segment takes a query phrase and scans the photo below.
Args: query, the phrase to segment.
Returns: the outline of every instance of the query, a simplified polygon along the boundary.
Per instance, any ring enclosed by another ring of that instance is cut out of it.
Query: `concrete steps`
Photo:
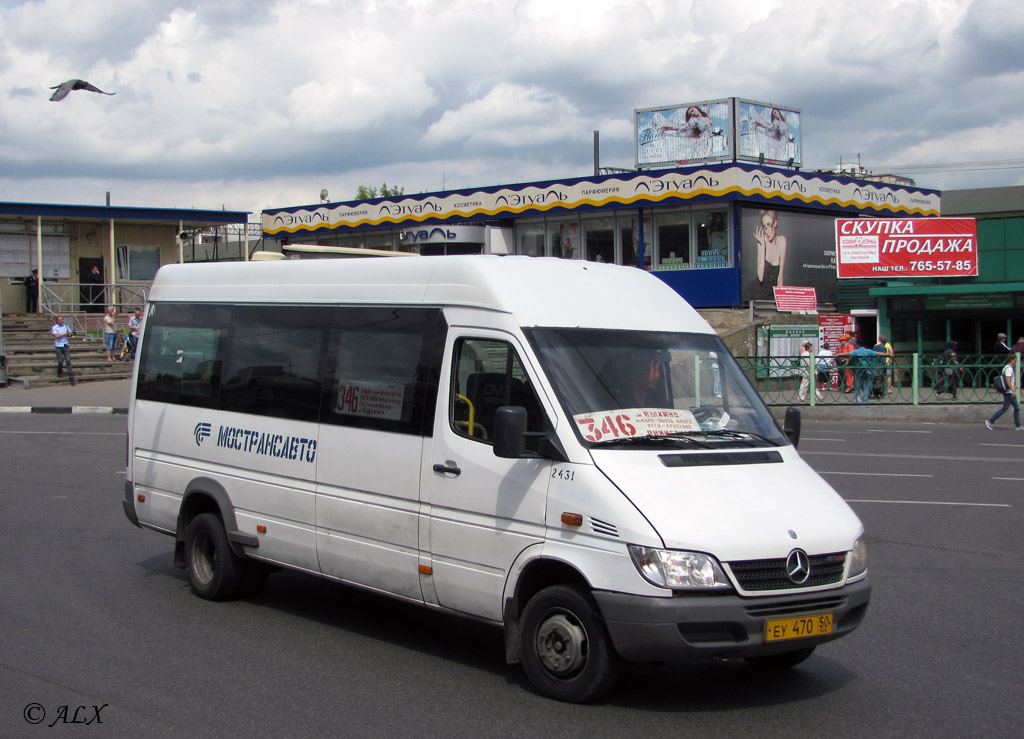
[[[10,382],[35,387],[57,384],[65,384],[69,382],[66,372],[63,377],[56,377],[56,356],[50,330],[52,323],[48,316],[32,314],[4,314],[3,319],[3,349],[7,359],[7,374]],[[133,362],[107,362],[102,336],[83,335],[81,331],[70,339],[72,365],[75,373],[76,382],[131,378]],[[125,325],[127,317],[118,321],[118,327]],[[90,327],[95,323],[90,315]]]

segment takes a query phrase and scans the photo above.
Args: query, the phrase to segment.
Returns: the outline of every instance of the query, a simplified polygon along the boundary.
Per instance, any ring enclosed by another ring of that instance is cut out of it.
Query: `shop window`
[[[579,223],[576,219],[571,221],[551,222],[547,224],[548,241],[551,251],[551,256],[568,259],[577,258],[579,254],[580,244],[580,234]]]
[[[529,256],[545,256],[545,251],[544,240],[545,232],[543,224],[521,226],[516,229],[517,233],[517,238],[516,253]]]
[[[394,239],[391,232],[384,233],[368,234],[365,239],[365,247],[370,249],[387,250],[395,250]]]
[[[622,257],[621,264],[628,266],[637,266],[637,253],[639,249],[640,237],[640,219],[635,215],[625,215],[619,214],[617,221],[617,226],[619,231]],[[650,270],[651,262],[651,255],[654,247],[651,228],[651,217],[643,218],[644,228],[643,232],[644,250],[644,269]]]
[[[697,268],[724,268],[730,266],[728,230],[727,225],[727,210],[697,213],[697,253],[695,262],[691,266]]]
[[[656,219],[657,261],[654,269],[661,270],[668,270],[687,269],[691,268],[690,229],[686,214],[668,214],[660,216]]]
[[[614,218],[599,218],[583,220],[584,230],[584,241],[585,247],[584,258],[589,261],[615,263],[614,230]]]

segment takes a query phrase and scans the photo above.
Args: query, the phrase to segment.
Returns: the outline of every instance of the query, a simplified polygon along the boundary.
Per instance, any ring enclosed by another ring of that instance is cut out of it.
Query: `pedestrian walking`
[[[57,361],[57,376],[61,377],[63,373],[63,365],[67,364],[68,375],[71,387],[75,385],[75,380],[71,362],[70,347],[68,339],[75,334],[64,322],[63,316],[59,315],[55,317],[55,322],[51,329],[51,334],[54,338],[54,342]]]
[[[993,348],[993,354],[997,355],[1000,359],[1005,357],[1007,354],[1011,353],[1011,348],[1007,344],[1007,335],[1001,332],[997,334],[997,339]]]
[[[801,379],[798,392],[798,396],[801,401],[805,401],[808,397],[813,369],[811,360],[813,344],[809,341],[805,341],[802,346],[802,350],[800,354],[800,367]],[[820,400],[821,396],[820,391],[816,391],[816,395]]]
[[[998,380],[1002,382],[996,389],[1001,390],[1003,397],[1003,405],[994,415],[985,421],[986,427],[990,430],[994,430],[993,424],[1012,406],[1014,414],[1014,423],[1016,431],[1024,431],[1024,427],[1021,426],[1020,411],[1019,403],[1016,396],[1016,354],[1010,354]]]
[[[959,373],[960,369],[956,351],[958,343],[954,340],[949,340],[940,360],[941,366],[933,388],[936,396],[941,396],[944,392],[950,394],[953,400],[957,399],[959,383]]]

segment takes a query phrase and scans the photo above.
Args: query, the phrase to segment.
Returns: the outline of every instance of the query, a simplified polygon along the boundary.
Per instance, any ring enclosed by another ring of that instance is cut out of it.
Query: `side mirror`
[[[799,409],[791,406],[787,408],[785,415],[783,431],[794,447],[798,446],[801,430],[801,414]]]
[[[493,449],[496,456],[504,458],[519,458],[525,455],[526,447],[525,441],[527,428],[527,412],[525,408],[520,406],[501,406],[497,410],[495,415],[493,433]]]

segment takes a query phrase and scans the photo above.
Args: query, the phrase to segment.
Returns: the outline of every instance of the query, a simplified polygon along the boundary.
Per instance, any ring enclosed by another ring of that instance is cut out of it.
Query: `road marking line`
[[[899,504],[922,505],[959,506],[982,507],[997,507],[1010,508],[1014,506],[1008,504],[971,503],[955,502],[927,501],[887,500],[853,499],[846,499],[846,502],[863,503],[878,503]]]
[[[800,441],[808,441],[831,442],[846,442],[846,439],[832,439],[826,438],[806,437],[802,437]]]
[[[851,472],[829,471],[818,471],[818,474],[847,475],[879,476],[892,477],[913,477],[932,478],[934,475],[926,474],[894,473],[866,472]]]
[[[1002,477],[993,477],[992,480],[1009,481],[1024,481],[1024,478]]]
[[[1016,444],[1007,444],[985,443],[980,443],[981,446],[1006,447],[1016,448],[1020,448],[1024,445]]]
[[[876,459],[883,458],[920,460],[925,459],[947,461],[974,461],[999,463],[1024,462],[1024,458],[997,458],[975,457],[934,456],[922,455],[898,454],[859,453],[847,452],[828,452],[800,451],[801,456],[823,455],[833,456],[866,457]]]
[[[928,430],[903,430],[881,429],[866,429],[866,432],[877,433],[901,433],[924,434],[931,434],[935,432]]]

